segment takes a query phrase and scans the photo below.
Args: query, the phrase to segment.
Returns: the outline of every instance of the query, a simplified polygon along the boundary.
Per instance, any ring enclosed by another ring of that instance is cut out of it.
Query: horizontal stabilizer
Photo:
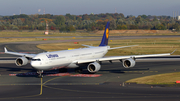
[[[82,44],[82,46],[89,47],[90,48],[95,46],[86,45]]]
[[[118,47],[110,48],[107,50],[119,49],[120,48],[124,48],[137,46],[139,45],[132,45],[130,46],[126,46]]]

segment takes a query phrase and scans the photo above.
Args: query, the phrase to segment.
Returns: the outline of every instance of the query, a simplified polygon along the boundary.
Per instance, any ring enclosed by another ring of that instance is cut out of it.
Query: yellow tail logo
[[[106,32],[106,37],[108,40],[109,34],[109,29],[107,27]]]

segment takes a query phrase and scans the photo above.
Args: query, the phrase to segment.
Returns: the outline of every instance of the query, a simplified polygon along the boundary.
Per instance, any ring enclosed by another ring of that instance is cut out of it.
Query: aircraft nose
[[[37,62],[31,61],[31,63],[30,63],[33,68],[38,69],[38,65],[39,66]]]

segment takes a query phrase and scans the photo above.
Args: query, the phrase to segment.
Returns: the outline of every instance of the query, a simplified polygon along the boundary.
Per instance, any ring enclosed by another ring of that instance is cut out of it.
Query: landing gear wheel
[[[43,78],[43,77],[42,73],[41,75],[38,75],[38,78]]]
[[[38,75],[38,78],[43,78],[43,74],[42,76],[43,70],[39,70],[37,71]]]

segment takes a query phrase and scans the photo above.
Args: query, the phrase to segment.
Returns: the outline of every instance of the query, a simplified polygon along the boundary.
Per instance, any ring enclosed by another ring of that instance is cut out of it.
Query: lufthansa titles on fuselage
[[[48,54],[46,55],[49,59],[54,58],[58,58],[59,57],[58,54]]]

